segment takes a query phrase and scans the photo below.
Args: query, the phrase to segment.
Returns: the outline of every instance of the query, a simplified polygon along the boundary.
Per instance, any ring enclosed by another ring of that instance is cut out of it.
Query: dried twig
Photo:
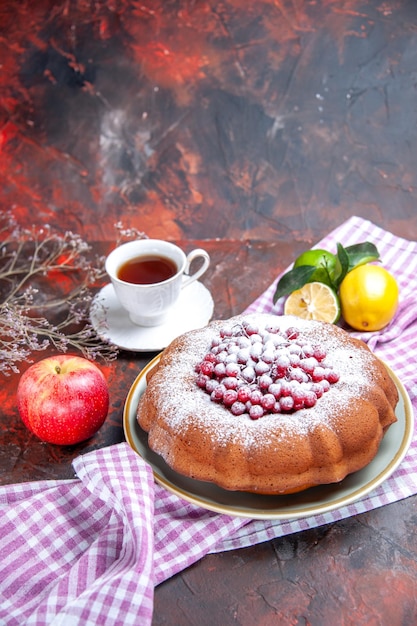
[[[0,328],[0,373],[6,375],[19,372],[18,364],[24,361],[32,361],[32,351],[42,351],[52,346],[60,352],[77,351],[88,359],[102,359],[106,362],[114,360],[118,353],[117,347],[101,339],[89,322],[89,313],[96,286],[101,286],[106,276],[103,257],[91,258],[91,247],[78,235],[68,231],[63,234],[54,233],[50,227],[24,229],[18,225],[12,215],[8,214],[0,216]],[[122,223],[114,225],[118,232],[117,244],[126,239],[145,238],[144,234],[134,229],[124,229]],[[52,322],[50,316],[56,321]]]

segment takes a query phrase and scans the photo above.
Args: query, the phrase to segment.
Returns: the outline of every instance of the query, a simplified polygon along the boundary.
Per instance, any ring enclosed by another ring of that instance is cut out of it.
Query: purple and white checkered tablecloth
[[[151,624],[154,586],[190,565],[206,554],[243,547],[352,516],[417,493],[417,441],[415,437],[405,458],[393,475],[374,491],[358,502],[330,512],[301,519],[276,521],[251,520],[214,513],[187,502],[154,483],[151,468],[125,443],[98,450],[79,457],[73,463],[78,478],[72,480],[34,482],[0,487],[0,624],[10,626],[23,624],[38,626]],[[417,376],[414,356],[417,352],[417,244],[394,236],[370,222],[353,216],[316,245],[335,251],[337,242],[348,245],[368,240],[377,244],[384,266],[395,275],[401,290],[400,306],[394,322],[382,332],[359,335],[394,371],[407,389],[415,411],[417,407]],[[282,302],[271,304],[276,281],[246,311],[282,313]]]

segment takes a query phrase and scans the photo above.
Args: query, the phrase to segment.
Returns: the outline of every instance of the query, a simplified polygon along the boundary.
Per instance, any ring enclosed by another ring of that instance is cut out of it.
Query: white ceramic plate
[[[212,297],[208,289],[200,281],[195,281],[181,291],[179,298],[173,307],[168,320],[164,324],[153,327],[142,327],[132,323],[127,312],[120,304],[117,298],[112,284],[106,284],[94,298],[90,313],[91,323],[100,337],[123,349],[136,352],[161,351],[176,337],[188,331],[203,327],[209,322],[213,313],[214,305]]]
[[[142,370],[129,391],[124,408],[124,429],[126,438],[131,447],[146,461],[152,466],[156,481],[175,494],[186,500],[209,510],[225,514],[255,519],[292,519],[320,514],[349,504],[363,497],[378,486],[390,476],[399,465],[404,457],[412,440],[413,430],[413,412],[411,402],[405,388],[394,373],[387,368],[399,391],[399,402],[396,409],[397,422],[389,428],[374,459],[363,469],[348,476],[340,483],[311,488],[303,492],[286,496],[269,496],[225,490],[210,483],[190,479],[177,473],[170,468],[159,455],[150,450],[147,441],[147,433],[140,428],[136,418],[136,413],[139,399],[146,388],[146,375],[159,359],[159,354]]]

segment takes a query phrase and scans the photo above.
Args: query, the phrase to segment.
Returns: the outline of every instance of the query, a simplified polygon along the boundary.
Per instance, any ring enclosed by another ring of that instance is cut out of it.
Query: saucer
[[[211,295],[207,288],[199,281],[195,281],[182,290],[176,303],[172,308],[168,319],[162,325],[151,327],[138,326],[132,323],[126,310],[122,308],[117,298],[112,283],[105,285],[94,298],[90,312],[90,318],[93,327],[101,338],[112,343],[125,350],[140,352],[158,351],[162,350],[176,337],[188,331],[203,327],[209,322],[213,313],[214,303]]]

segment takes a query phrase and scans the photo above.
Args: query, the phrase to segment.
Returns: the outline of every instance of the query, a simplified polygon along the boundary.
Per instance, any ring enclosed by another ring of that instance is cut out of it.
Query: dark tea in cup
[[[116,295],[122,306],[129,314],[130,321],[140,326],[157,326],[165,323],[182,290],[202,276],[208,267],[210,262],[209,254],[203,249],[194,249],[186,255],[183,250],[173,243],[162,240],[144,238],[133,241],[127,242],[115,248],[106,258],[105,266]],[[192,273],[190,269],[194,260],[200,260],[201,266]]]
[[[171,278],[177,273],[178,269],[175,263],[170,259],[166,257],[154,255],[143,255],[130,259],[122,264],[118,270],[117,276],[120,280],[134,284],[152,284],[162,282]]]

